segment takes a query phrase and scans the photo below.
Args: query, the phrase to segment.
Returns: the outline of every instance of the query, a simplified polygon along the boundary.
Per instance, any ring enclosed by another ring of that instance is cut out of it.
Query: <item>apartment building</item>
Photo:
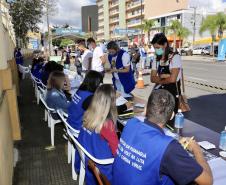
[[[147,0],[97,0],[98,12],[98,20],[99,26],[98,24],[99,30],[98,28],[97,36],[98,40],[104,40],[117,39],[127,36],[124,34],[125,35],[120,35],[115,33],[114,30],[118,28],[123,29],[134,29],[141,24],[141,20],[143,20],[145,15],[145,4]]]

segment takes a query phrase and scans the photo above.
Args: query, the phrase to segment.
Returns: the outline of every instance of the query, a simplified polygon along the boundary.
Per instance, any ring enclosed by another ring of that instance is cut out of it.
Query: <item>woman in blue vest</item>
[[[103,77],[99,72],[95,71],[89,71],[86,76],[83,82],[73,97],[71,102],[68,108],[68,118],[67,120],[70,125],[74,128],[78,130],[80,130],[82,123],[83,115],[85,111],[88,107],[94,93],[101,83],[103,83]]]
[[[131,97],[130,93],[134,90],[135,86],[135,82],[132,69],[131,67],[130,56],[127,52],[119,48],[118,44],[116,42],[112,41],[108,43],[107,47],[109,54],[108,59],[111,65],[111,69],[110,72],[112,73],[113,77],[113,82],[115,89],[121,93],[125,98],[130,97]]]
[[[83,126],[81,130],[79,135],[78,140],[83,147],[93,156],[98,159],[107,159],[112,158],[116,155],[116,151],[118,146],[118,139],[116,131],[117,110],[116,105],[116,92],[110,84],[104,84],[97,89],[95,93],[91,104],[85,113],[83,121]],[[100,165],[96,164],[102,174],[104,174],[111,183],[112,181],[112,165]],[[96,185],[98,184],[94,175],[93,175],[92,171],[88,169],[87,164],[87,158],[85,167],[86,169],[85,181],[86,179],[86,185]],[[76,167],[79,163],[79,161],[76,161]]]

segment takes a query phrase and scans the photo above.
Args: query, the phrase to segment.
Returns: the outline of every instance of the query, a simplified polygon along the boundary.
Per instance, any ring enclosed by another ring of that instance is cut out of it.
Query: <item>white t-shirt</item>
[[[149,57],[154,57],[155,55],[155,50],[153,46],[152,45],[150,49],[149,47],[148,54]]]
[[[81,57],[82,63],[82,69],[84,70],[88,70],[89,64],[89,59],[93,57],[93,53],[89,50],[86,50]]]
[[[130,55],[126,52],[124,52],[122,56],[122,63],[124,67],[126,67],[130,66]],[[117,79],[119,79],[118,73],[114,73],[114,77]],[[114,57],[111,59],[116,61],[117,60],[117,56],[115,57]]]
[[[174,55],[171,62],[170,63],[169,68],[170,70],[174,68],[178,68],[180,69],[177,79],[178,82],[181,78],[182,76],[181,68],[182,70],[182,65],[181,56],[177,54],[175,55]],[[157,69],[159,65],[159,61],[158,63],[155,59],[152,64],[152,70],[157,70]]]
[[[103,56],[104,56],[104,52],[103,52],[102,48],[97,46],[94,50],[93,52],[92,65],[92,70],[99,71],[97,72],[102,72],[104,71],[104,67],[100,58]]]

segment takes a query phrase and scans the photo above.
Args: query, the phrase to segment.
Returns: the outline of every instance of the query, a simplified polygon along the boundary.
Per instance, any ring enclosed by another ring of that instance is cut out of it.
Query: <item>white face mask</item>
[[[88,45],[89,50],[91,50],[92,52],[93,49],[91,44]]]

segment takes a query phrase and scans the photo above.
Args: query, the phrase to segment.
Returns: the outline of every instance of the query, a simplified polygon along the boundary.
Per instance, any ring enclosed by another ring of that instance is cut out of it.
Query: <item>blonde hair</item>
[[[116,123],[117,117],[116,98],[116,93],[112,86],[109,84],[104,84],[99,87],[96,91],[92,100],[91,104],[85,113],[83,119],[83,126],[89,130],[91,131],[95,131],[96,133],[100,133],[101,130],[105,123],[107,119],[111,120],[115,123]]]

